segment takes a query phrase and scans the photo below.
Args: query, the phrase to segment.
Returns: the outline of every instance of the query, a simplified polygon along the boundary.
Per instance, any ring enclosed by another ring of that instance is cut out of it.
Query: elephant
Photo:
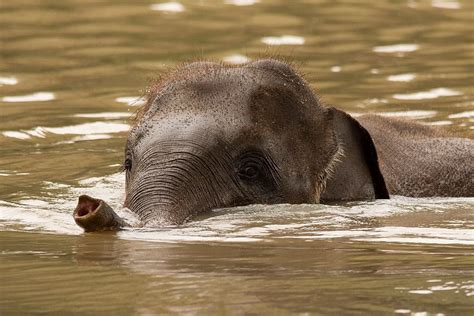
[[[322,102],[299,73],[290,64],[274,59],[263,59],[237,66],[201,61],[184,64],[150,86],[147,92],[147,102],[138,112],[129,133],[125,148],[124,166],[126,177],[124,206],[136,214],[144,226],[180,225],[197,215],[214,209],[254,204],[278,204],[327,203],[358,200],[387,199],[392,195],[419,197],[442,196],[474,196],[474,140],[458,137],[422,124],[370,114],[354,117],[335,107]],[[104,201],[83,195],[73,215],[77,223],[87,231],[116,230],[128,225]]]

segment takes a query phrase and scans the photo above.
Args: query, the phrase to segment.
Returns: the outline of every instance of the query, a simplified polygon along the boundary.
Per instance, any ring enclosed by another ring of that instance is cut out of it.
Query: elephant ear
[[[326,186],[322,193],[321,198],[322,202],[349,200],[378,199],[389,199],[389,194],[384,179],[379,166],[376,148],[368,131],[357,121],[348,114],[335,108],[330,108],[334,130],[338,146],[342,149],[342,155],[339,159],[326,183]]]

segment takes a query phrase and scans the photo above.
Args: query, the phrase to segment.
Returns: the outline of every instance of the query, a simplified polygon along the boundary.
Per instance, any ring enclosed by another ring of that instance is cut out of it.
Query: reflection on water
[[[437,89],[432,89],[428,91],[419,92],[408,94],[394,94],[393,97],[394,99],[403,100],[420,100],[435,99],[440,97],[444,97],[455,96],[462,94],[458,91],[452,90],[453,89],[441,88],[435,88]]]
[[[402,310],[418,312],[466,315],[472,310],[472,297],[474,293],[474,281],[472,277],[472,247],[453,245],[449,247],[366,243],[358,243],[342,238],[330,241],[298,242],[282,240],[277,243],[253,243],[243,246],[239,243],[187,243],[167,244],[121,240],[112,235],[89,235],[72,237],[66,236],[3,232],[0,269],[3,292],[1,299],[5,311],[62,312],[60,311],[152,314],[174,313],[229,314],[255,313],[259,314],[316,313],[338,313],[342,310],[349,314],[387,314]]]
[[[387,80],[397,82],[408,82],[413,80],[417,77],[416,76],[415,74],[400,74],[396,75],[391,75],[387,77]]]
[[[6,131],[2,132],[3,136],[21,139],[30,139],[32,136],[41,138],[45,138],[48,133],[63,135],[85,135],[89,140],[93,140],[97,139],[94,134],[116,133],[128,131],[130,125],[121,123],[99,122],[93,122],[91,123],[85,123],[76,125],[59,127],[37,127],[31,130],[13,131]],[[82,117],[94,118],[103,115],[103,113],[89,115],[87,114],[80,114],[75,116]],[[110,119],[113,118],[123,117],[122,112],[120,116],[116,113],[112,113],[111,117],[105,117]],[[125,113],[128,117],[130,114]]]
[[[281,35],[283,36],[275,37],[266,37],[262,38],[262,42],[268,45],[302,45],[306,42],[304,38],[300,36],[290,35]]]
[[[48,92],[37,92],[32,94],[19,96],[6,96],[2,98],[2,102],[35,102],[46,101],[50,101],[55,99],[55,97],[54,93]]]
[[[227,4],[230,4],[238,6],[248,6],[253,5],[259,2],[259,0],[225,0],[226,5]]]
[[[103,198],[134,224],[138,221],[122,207],[124,174],[118,173],[123,157],[123,147],[131,116],[144,101],[142,96],[148,81],[186,60],[212,58],[236,65],[271,54],[293,61],[323,100],[356,115],[372,112],[441,126],[459,135],[472,138],[474,131],[472,46],[472,1],[433,0],[340,2],[316,0],[286,2],[269,0],[139,1],[127,4],[114,1],[25,2],[2,2],[0,9],[0,38],[2,50],[0,62],[0,314],[42,312],[46,313],[183,314],[286,314],[290,313],[339,314],[471,314],[474,292],[473,199],[413,199],[395,196],[392,200],[331,205],[295,205],[255,206],[218,210],[180,227],[128,229],[116,234],[83,234],[71,217],[78,195],[87,194]]]
[[[233,55],[227,56],[223,58],[223,61],[230,64],[243,64],[249,62],[250,60],[249,58],[243,55],[237,54]]]
[[[453,114],[448,115],[448,118],[469,118],[474,117],[474,111],[468,111],[464,112]]]
[[[185,7],[181,4],[177,2],[166,2],[168,3],[152,4],[150,7],[151,10],[158,11],[173,13],[181,12],[185,11]]]
[[[383,53],[400,53],[413,52],[419,49],[419,45],[415,44],[395,44],[397,45],[380,46],[374,47],[373,50],[374,52]]]
[[[126,104],[130,106],[139,106],[144,105],[145,101],[139,97],[119,97],[114,100],[117,102]]]
[[[458,2],[454,0],[432,0],[432,2],[431,2],[433,7],[445,9],[459,9],[461,8],[461,4]]]
[[[18,80],[14,77],[0,77],[0,86],[5,85],[14,85],[18,83]]]

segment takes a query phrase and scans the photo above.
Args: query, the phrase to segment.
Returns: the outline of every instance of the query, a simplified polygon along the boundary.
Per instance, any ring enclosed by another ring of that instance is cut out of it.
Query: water
[[[248,0],[159,2],[147,1],[67,1],[4,1],[0,5],[0,41],[0,310],[1,314],[50,313],[163,315],[168,314],[255,314],[356,314],[471,315],[474,308],[474,199],[415,199],[396,197],[388,201],[361,202],[336,205],[254,206],[216,211],[180,228],[134,229],[114,234],[83,234],[70,216],[79,194],[86,193],[105,199],[122,213],[124,174],[119,172],[130,115],[135,112],[149,79],[186,60],[209,58],[236,64],[270,55],[292,60],[324,101],[356,115],[371,112],[437,125],[465,137],[474,138],[473,1],[292,1]]]

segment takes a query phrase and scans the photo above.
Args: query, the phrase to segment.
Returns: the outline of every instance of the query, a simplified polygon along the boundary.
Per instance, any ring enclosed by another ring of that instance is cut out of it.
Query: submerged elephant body
[[[287,64],[273,60],[261,60],[237,67],[205,62],[192,63],[180,68],[150,88],[147,103],[140,112],[129,134],[125,151],[126,193],[125,206],[137,215],[145,225],[156,226],[182,223],[195,215],[217,208],[254,204],[301,203],[386,198],[391,194],[414,196],[473,196],[474,141],[442,135],[425,126],[368,115],[355,119],[336,108],[323,105],[302,78]],[[76,214],[90,214],[79,205]],[[91,203],[84,198],[82,203],[90,208]],[[118,225],[112,224],[108,228],[113,229]]]

